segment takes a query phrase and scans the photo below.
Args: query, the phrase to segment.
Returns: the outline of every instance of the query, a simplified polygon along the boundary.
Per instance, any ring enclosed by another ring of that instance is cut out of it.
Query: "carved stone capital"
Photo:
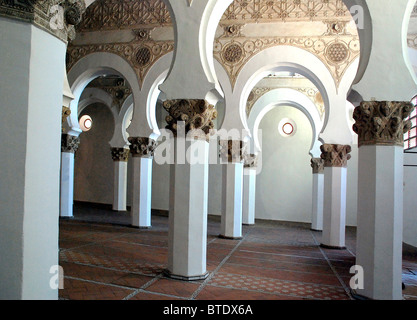
[[[82,20],[82,15],[86,9],[84,0],[0,0],[0,16],[4,16],[18,20],[32,23],[43,29],[66,42],[68,39],[72,40],[75,36],[75,26]]]
[[[243,159],[245,144],[243,141],[239,140],[221,140],[219,141],[220,149],[220,157],[223,161],[231,163],[243,162],[244,158]]]
[[[130,144],[130,151],[133,157],[153,157],[154,153],[155,150],[157,145],[155,140],[145,137],[129,137],[128,140]]]
[[[61,152],[71,153],[75,153],[78,149],[80,141],[80,138],[67,134],[62,134],[61,137]]]
[[[129,156],[130,150],[125,148],[111,148],[111,154],[113,161],[118,162],[127,162]]]
[[[210,133],[210,130],[214,128],[213,120],[217,118],[217,112],[213,105],[210,105],[205,99],[178,99],[176,100],[168,100],[163,103],[163,106],[169,114],[166,118],[167,126],[166,128],[172,131],[175,137],[177,137],[178,129],[178,122],[183,122],[185,127],[185,135],[191,131],[199,131],[194,135],[198,138],[207,139]]]
[[[347,167],[347,163],[351,156],[349,153],[352,151],[351,146],[347,145],[325,144],[320,147],[322,152],[321,157],[324,161],[324,167]]]
[[[376,145],[399,146],[404,146],[404,134],[411,129],[411,122],[405,119],[409,116],[414,109],[414,105],[409,102],[383,101],[371,101],[369,102],[362,102],[354,111],[353,117],[356,122],[353,127],[354,132],[358,134],[358,143],[359,147],[365,145]]]
[[[324,160],[321,158],[312,158],[311,161],[311,166],[313,170],[313,174],[323,174],[324,172]]]
[[[71,109],[67,107],[63,106],[62,109],[62,126],[63,126],[66,120],[70,115],[71,113]],[[61,129],[64,130],[64,128]]]
[[[258,156],[254,154],[252,154],[244,153],[243,157],[244,165],[245,168],[256,168],[258,164]]]

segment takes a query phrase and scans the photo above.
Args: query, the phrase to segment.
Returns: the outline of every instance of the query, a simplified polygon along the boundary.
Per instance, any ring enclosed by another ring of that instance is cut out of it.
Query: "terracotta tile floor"
[[[64,289],[59,291],[60,299],[79,300],[306,300],[348,300],[353,299],[347,286],[352,276],[349,272],[350,267],[355,264],[355,232],[351,229],[347,230],[347,250],[330,250],[319,247],[321,233],[312,231],[304,226],[295,226],[273,223],[260,222],[253,226],[243,226],[243,240],[226,240],[218,237],[220,226],[218,219],[209,218],[208,229],[208,239],[207,268],[210,273],[208,279],[191,282],[185,282],[166,278],[163,273],[167,263],[167,247],[168,217],[152,215],[152,229],[137,229],[121,225],[127,222],[117,213],[107,213],[108,219],[117,214],[117,224],[94,223],[90,215],[82,215],[71,220],[60,220],[60,264],[64,270]],[[404,299],[417,300],[417,257],[406,254],[403,266],[403,279],[405,284]]]

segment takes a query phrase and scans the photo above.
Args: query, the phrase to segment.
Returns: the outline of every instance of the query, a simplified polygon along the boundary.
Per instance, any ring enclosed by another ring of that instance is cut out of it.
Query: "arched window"
[[[417,147],[417,109],[414,109],[409,118],[407,119],[412,122],[412,126],[411,130],[404,135],[404,147],[405,151],[413,149]],[[415,105],[417,105],[417,96],[413,98],[411,102]]]

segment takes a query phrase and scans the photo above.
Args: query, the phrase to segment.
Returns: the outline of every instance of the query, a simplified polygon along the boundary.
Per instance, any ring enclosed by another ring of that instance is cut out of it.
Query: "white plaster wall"
[[[103,104],[95,103],[85,108],[80,116],[86,114],[90,115],[93,121],[93,125],[90,131],[80,134],[80,145],[78,150],[75,155],[74,178],[74,201],[81,201],[104,204],[113,204],[113,175],[114,168],[109,142],[113,134],[115,128],[113,115],[109,108]]]
[[[256,200],[256,211],[255,215],[257,219],[306,222],[311,222],[312,199],[312,170],[310,164],[311,158],[309,154],[313,134],[310,122],[302,112],[292,107],[280,106],[267,113],[259,125],[262,132],[262,169],[257,177]],[[284,118],[290,118],[296,123],[297,129],[295,135],[287,138],[282,137],[278,131],[278,123]]]

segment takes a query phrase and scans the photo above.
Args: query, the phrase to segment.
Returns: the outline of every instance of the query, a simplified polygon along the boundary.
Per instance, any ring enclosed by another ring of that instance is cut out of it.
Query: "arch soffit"
[[[248,125],[252,134],[254,146],[257,151],[261,151],[261,148],[259,138],[257,131],[264,116],[270,111],[276,107],[283,106],[291,106],[303,112],[310,122],[313,132],[313,137],[311,147],[310,146],[311,152],[315,151],[318,141],[318,137],[323,123],[320,118],[319,112],[313,102],[306,96],[304,94],[293,89],[279,88],[268,92],[258,99],[254,105],[248,119]]]

